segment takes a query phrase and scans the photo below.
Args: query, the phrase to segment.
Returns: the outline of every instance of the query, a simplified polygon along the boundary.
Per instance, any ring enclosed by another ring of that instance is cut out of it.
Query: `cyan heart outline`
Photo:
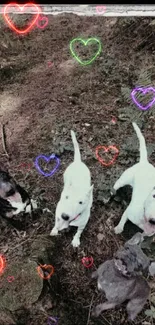
[[[149,91],[153,91],[155,95],[155,88],[151,87],[147,87],[143,88],[141,87],[137,87],[131,92],[131,96],[133,101],[138,107],[139,108],[142,110],[144,110],[144,111],[148,109],[153,105],[155,101],[155,96],[153,99],[150,103],[149,102],[147,106],[145,106],[145,107],[140,104],[135,97],[135,94],[139,91],[140,91],[144,94],[148,93]]]
[[[34,163],[35,163],[36,168],[40,173],[46,177],[51,176],[54,174],[60,164],[60,160],[59,158],[54,155],[56,154],[53,154],[49,157],[44,156],[46,155],[39,155],[36,159]],[[54,169],[49,173],[44,173],[39,166],[39,160],[40,158],[44,159],[47,163],[48,162],[52,159],[56,159],[57,163]]]

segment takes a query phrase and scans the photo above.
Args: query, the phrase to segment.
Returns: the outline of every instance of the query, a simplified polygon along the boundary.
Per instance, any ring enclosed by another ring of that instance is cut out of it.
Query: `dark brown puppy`
[[[128,300],[127,307],[128,319],[133,321],[137,315],[141,311],[147,300],[150,292],[150,288],[147,282],[143,276],[143,272],[149,272],[150,268],[150,260],[143,252],[140,247],[136,243],[135,238],[139,238],[135,236],[121,248],[117,251],[112,260],[109,260],[100,265],[97,271],[92,274],[92,278],[97,278],[98,284],[98,289],[104,292],[108,301],[104,303],[97,305],[94,309],[92,315],[98,317],[102,311],[113,308],[119,305]],[[151,268],[152,272],[151,276],[155,274],[155,266],[153,262]]]
[[[30,198],[28,194],[21,186],[16,183],[14,179],[10,176],[8,172],[5,172],[0,170],[0,215],[3,217],[11,218],[19,213],[24,211],[29,212],[31,212],[33,208],[33,202]]]

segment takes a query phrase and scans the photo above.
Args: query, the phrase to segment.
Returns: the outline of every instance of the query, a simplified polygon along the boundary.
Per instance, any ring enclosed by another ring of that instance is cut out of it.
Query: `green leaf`
[[[138,78],[138,81],[136,83],[138,87],[142,87],[140,86],[144,87],[151,86],[151,71],[143,69],[142,69]]]
[[[152,317],[153,315],[153,314],[152,310],[148,309],[145,311],[145,315],[149,317]]]
[[[154,314],[155,310],[155,307],[151,305],[151,310]]]
[[[127,87],[121,87],[121,93],[124,98],[124,100],[128,101],[126,102],[131,102],[132,98],[131,100],[131,89]]]
[[[151,300],[152,303],[155,304],[155,295],[152,295],[150,300]]]
[[[154,20],[153,19],[149,25],[155,25],[155,19]]]

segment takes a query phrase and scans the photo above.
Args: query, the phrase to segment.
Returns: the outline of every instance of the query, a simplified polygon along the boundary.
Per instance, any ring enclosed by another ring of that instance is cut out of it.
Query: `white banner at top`
[[[96,5],[62,5],[42,5],[38,4],[38,6],[44,14],[49,14],[53,15],[65,13],[73,13],[78,15],[91,16],[100,16],[111,17],[118,16],[122,17],[129,16],[129,17],[134,16],[150,16],[154,17],[155,15],[155,5],[108,5],[104,4]],[[17,7],[8,5],[7,9],[7,13],[22,14],[36,14],[36,11],[34,7],[25,7],[25,10],[17,10]],[[0,12],[2,13],[4,9],[5,5],[0,5]],[[34,4],[37,5],[37,3]]]

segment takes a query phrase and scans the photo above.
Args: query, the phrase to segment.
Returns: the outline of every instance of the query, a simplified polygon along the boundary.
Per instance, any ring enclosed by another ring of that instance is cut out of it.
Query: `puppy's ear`
[[[98,276],[98,272],[96,271],[94,271],[91,276],[92,279],[96,279]]]
[[[142,233],[138,232],[131,238],[131,239],[126,242],[125,247],[129,244],[130,245],[137,245],[143,242],[144,241],[144,237]]]
[[[88,196],[90,196],[93,191],[94,185],[95,184],[91,185],[91,186],[88,192]]]

